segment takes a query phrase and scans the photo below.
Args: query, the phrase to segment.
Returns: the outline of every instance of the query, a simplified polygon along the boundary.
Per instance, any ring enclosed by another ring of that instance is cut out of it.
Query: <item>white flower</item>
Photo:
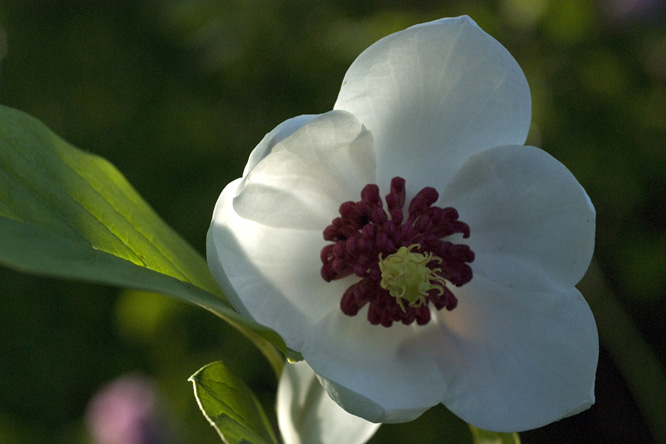
[[[284,366],[278,387],[277,400],[278,424],[285,444],[363,444],[371,438],[380,426],[348,413],[331,399],[318,381],[314,372],[305,362],[300,362]]]
[[[563,165],[539,148],[523,146],[531,122],[530,91],[522,71],[506,49],[465,16],[418,25],[386,37],[363,52],[347,71],[333,112],[290,118],[266,136],[252,153],[242,177],[225,187],[215,208],[207,246],[210,269],[238,311],[276,330],[312,366],[329,395],[349,412],[375,422],[410,421],[440,402],[470,424],[493,431],[518,431],[535,428],[588,408],[594,401],[594,382],[598,353],[598,338],[592,313],[575,286],[589,266],[594,246],[595,211],[583,188]]]

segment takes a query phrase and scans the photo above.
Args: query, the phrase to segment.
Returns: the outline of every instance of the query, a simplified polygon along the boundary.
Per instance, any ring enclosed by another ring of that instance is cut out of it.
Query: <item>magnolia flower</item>
[[[303,361],[284,367],[278,384],[277,401],[278,424],[284,444],[362,444],[368,441],[381,425],[370,422],[346,412],[327,395],[312,369]]]
[[[563,165],[541,149],[523,145],[531,122],[531,99],[525,76],[510,53],[466,16],[418,25],[386,37],[365,50],[349,67],[333,110],[320,115],[304,115],[285,121],[265,136],[252,153],[242,176],[225,187],[217,203],[206,243],[210,270],[239,312],[279,332],[289,348],[302,354],[332,399],[349,412],[373,422],[408,422],[439,402],[475,427],[496,431],[518,431],[535,428],[588,408],[594,401],[594,383],[599,341],[591,310],[575,287],[590,263],[594,245],[595,211],[583,188]]]

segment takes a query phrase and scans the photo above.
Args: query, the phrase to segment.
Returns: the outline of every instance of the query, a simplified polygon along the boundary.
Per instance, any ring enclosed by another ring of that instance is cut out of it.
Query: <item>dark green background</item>
[[[598,211],[597,259],[605,284],[592,284],[588,294],[600,326],[602,345],[595,406],[583,414],[523,435],[523,442],[608,443],[666,441],[666,403],[636,393],[663,393],[666,349],[666,272],[666,17],[658,7],[634,14],[617,9],[631,1],[530,0],[421,2],[377,1],[291,1],[139,0],[135,1],[5,0],[0,4],[0,103],[31,113],[76,146],[106,157],[120,169],[161,216],[204,254],[205,235],[216,198],[225,184],[240,175],[248,154],[265,133],[287,118],[300,114],[325,112],[333,106],[345,69],[364,48],[387,34],[416,23],[467,13],[511,51],[525,72],[532,89],[534,113],[529,143],[543,147],[569,167],[588,191]],[[259,354],[237,333],[206,312],[159,296],[29,276],[0,268],[0,443],[88,443],[83,418],[87,401],[100,386],[125,372],[140,372],[155,379],[163,397],[166,420],[183,443],[215,443],[220,441],[199,412],[186,377],[211,361],[222,359],[250,383],[271,412],[276,382]],[[411,425],[384,426],[372,442],[466,443],[465,426],[439,406]],[[657,358],[657,373],[644,371],[644,359]]]

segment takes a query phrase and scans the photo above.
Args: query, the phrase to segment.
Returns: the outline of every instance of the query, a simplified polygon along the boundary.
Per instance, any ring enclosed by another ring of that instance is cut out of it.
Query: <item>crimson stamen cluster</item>
[[[324,280],[328,282],[355,274],[362,279],[348,288],[342,297],[340,305],[343,312],[350,316],[355,316],[364,305],[369,304],[368,319],[374,325],[380,324],[387,327],[399,321],[406,325],[416,322],[420,325],[428,324],[430,316],[429,302],[438,310],[445,308],[450,311],[456,307],[458,301],[447,286],[442,295],[435,289],[429,291],[426,303],[419,307],[407,307],[403,310],[389,291],[381,287],[380,255],[384,258],[396,252],[400,247],[418,244],[414,252],[424,254],[429,252],[443,260],[427,266],[442,269],[437,274],[452,284],[459,287],[472,280],[472,268],[467,264],[474,260],[474,254],[467,245],[453,243],[442,239],[455,233],[461,233],[465,239],[470,235],[469,225],[458,220],[458,211],[451,207],[444,208],[433,206],[439,196],[435,188],[427,187],[417,193],[409,204],[406,221],[403,209],[406,200],[405,179],[396,176],[391,182],[390,192],[385,198],[387,210],[385,210],[376,184],[368,184],[362,189],[360,202],[344,202],[339,209],[340,217],[336,217],[323,233],[325,240],[333,242],[322,249],[321,254],[322,263],[321,274]]]

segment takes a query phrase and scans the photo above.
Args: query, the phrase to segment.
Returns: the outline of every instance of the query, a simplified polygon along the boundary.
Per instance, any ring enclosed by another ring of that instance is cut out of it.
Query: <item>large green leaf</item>
[[[246,386],[242,380],[233,373],[221,362],[215,362],[203,367],[189,379],[193,383],[195,396],[204,415],[215,429],[226,444],[269,444],[278,442],[272,428],[262,407],[250,389]]]
[[[84,280],[163,293],[200,306],[227,320],[245,334],[261,349],[278,373],[283,360],[273,346],[286,353],[284,342],[276,333],[238,315],[230,306],[209,272],[204,259],[151,209],[115,167],[101,157],[78,150],[57,136],[39,121],[22,112],[0,106],[0,263],[23,271],[58,277]]]

